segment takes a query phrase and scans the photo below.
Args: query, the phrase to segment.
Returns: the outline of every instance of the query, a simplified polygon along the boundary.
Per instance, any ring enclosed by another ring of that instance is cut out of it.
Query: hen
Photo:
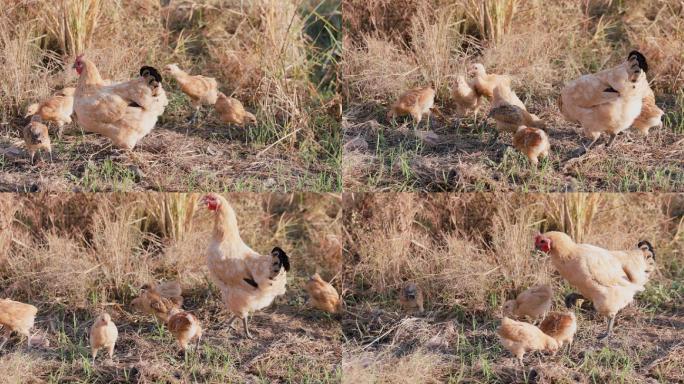
[[[604,339],[612,333],[616,313],[629,304],[637,292],[643,291],[650,272],[655,263],[654,256],[648,243],[639,243],[639,249],[624,251],[611,251],[589,244],[576,244],[567,234],[560,232],[548,232],[536,236],[535,241],[536,248],[550,255],[552,263],[562,277],[568,281],[570,285],[578,289],[581,295],[569,295],[566,299],[566,306],[570,307],[574,299],[584,297],[591,300],[598,313],[608,318],[608,327],[606,332],[598,338]]]
[[[30,331],[34,325],[35,317],[37,313],[37,308],[32,305],[6,299],[0,299],[0,326],[4,327],[3,337],[3,341],[0,345],[0,350],[8,340],[12,331],[16,332],[28,338],[29,347],[31,342]]]
[[[591,141],[587,148],[591,148],[603,133],[611,135],[606,145],[612,144],[617,134],[629,128],[640,114],[648,85],[645,79],[645,73],[649,68],[645,57],[637,51],[632,51],[625,62],[615,67],[593,74],[584,75],[566,85],[561,92],[559,103],[561,112],[568,121],[579,123],[582,127],[584,133]]]
[[[276,296],[283,295],[286,290],[286,273],[290,268],[289,258],[281,248],[275,246],[270,255],[262,255],[254,251],[244,243],[240,236],[235,212],[227,200],[217,194],[208,194],[201,199],[201,203],[214,213],[214,225],[212,238],[208,249],[207,262],[211,278],[220,290],[224,304],[233,317],[230,322],[231,326],[236,319],[242,319],[244,331],[248,338],[252,338],[248,328],[247,319],[250,313],[268,306],[272,303]]]
[[[74,110],[77,116],[78,123],[85,131],[98,133],[109,138],[115,146],[130,150],[145,136],[153,129],[168,102],[161,84],[162,79],[156,69],[149,67],[142,67],[140,71],[140,77],[123,83],[108,85],[103,81],[95,64],[81,55],[76,60],[74,66],[80,77],[78,81],[74,98]]]

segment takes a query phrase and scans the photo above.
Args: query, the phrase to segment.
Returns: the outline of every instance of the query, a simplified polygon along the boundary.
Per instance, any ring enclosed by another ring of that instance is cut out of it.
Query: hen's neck
[[[232,244],[244,244],[240,236],[235,213],[233,209],[227,204],[222,204],[216,213],[214,227],[213,236],[213,240],[221,243],[226,242]]]
[[[78,86],[104,85],[103,81],[95,64],[90,61],[86,59],[83,59],[84,67],[83,71],[79,77]]]

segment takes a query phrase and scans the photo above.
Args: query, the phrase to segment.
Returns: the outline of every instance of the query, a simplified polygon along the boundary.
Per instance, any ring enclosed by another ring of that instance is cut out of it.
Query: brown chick
[[[331,313],[337,313],[341,307],[341,303],[339,295],[335,288],[330,284],[322,279],[318,273],[315,273],[306,284],[305,288],[309,295],[309,304],[315,308]]]
[[[510,88],[511,78],[505,75],[487,74],[484,66],[480,63],[476,63],[471,65],[469,72],[473,77],[472,83],[475,90],[478,94],[491,99],[494,95],[494,89],[501,84],[507,84]]]
[[[202,105],[214,105],[218,97],[218,84],[216,79],[199,75],[190,75],[179,68],[177,64],[169,64],[164,67],[164,71],[170,73],[180,85],[181,89],[191,100],[191,105],[196,109],[192,116],[192,120],[195,121]]]
[[[113,358],[115,344],[118,337],[118,330],[115,324],[112,322],[111,317],[108,313],[103,313],[96,318],[90,330],[90,344],[92,353],[93,365],[95,361],[98,351],[103,348],[107,348],[109,355],[109,359]]]
[[[250,122],[256,125],[256,116],[245,110],[241,102],[234,98],[227,96],[221,92],[219,92],[217,101],[214,106],[215,110],[218,112],[220,120],[225,123],[243,125],[247,122]]]
[[[529,351],[548,351],[554,354],[558,351],[559,347],[555,339],[547,335],[537,327],[531,324],[514,320],[504,316],[497,332],[500,338],[502,345],[514,355],[524,368],[523,358],[525,353]]]
[[[194,340],[196,341],[196,350],[198,350],[202,335],[202,329],[198,319],[191,313],[175,308],[171,312],[168,320],[167,327],[179,344],[184,354],[185,354],[189,343]]]
[[[58,137],[62,137],[63,128],[65,124],[72,124],[71,116],[73,112],[75,87],[66,87],[54,95],[39,103],[31,104],[27,109],[26,117],[32,116],[32,120],[52,122],[56,123],[58,127]]]
[[[434,104],[435,90],[431,87],[425,87],[423,88],[414,88],[403,93],[392,105],[389,112],[387,114],[387,119],[390,120],[398,116],[402,116],[411,115],[417,127],[419,125],[422,119],[423,115],[427,114],[429,116]]]
[[[513,317],[517,319],[528,319],[534,321],[543,317],[551,309],[553,293],[552,287],[548,284],[532,286],[518,295],[515,300],[509,300],[504,303],[503,308],[504,315]]]
[[[520,126],[513,136],[513,146],[525,155],[533,166],[537,166],[539,161],[539,157],[546,158],[549,156],[550,149],[550,145],[548,136],[544,130],[536,128],[524,126]]]
[[[541,323],[539,328],[546,334],[554,338],[561,348],[565,343],[568,343],[568,350],[570,350],[577,328],[577,321],[575,313],[571,311],[565,312],[553,312],[548,314]]]
[[[36,152],[42,149],[48,152],[52,162],[51,141],[48,132],[48,127],[44,124],[37,121],[32,121],[23,128],[23,135],[26,147],[32,163],[33,164]]]
[[[29,345],[31,340],[30,333],[31,328],[33,328],[37,309],[35,306],[6,299],[0,299],[0,326],[4,327],[3,337],[3,341],[0,345],[0,350],[8,340],[10,335],[13,331],[27,337]]]
[[[642,101],[642,108],[640,113],[631,126],[644,135],[648,135],[650,129],[654,127],[662,128],[662,115],[665,113],[655,104],[655,96],[650,86],[646,85],[645,90],[646,94]],[[646,82],[645,78],[643,81]]]
[[[400,305],[404,310],[409,311],[417,310],[422,313],[424,310],[424,301],[422,289],[416,284],[412,282],[409,282],[404,285],[400,291],[399,295],[399,299]]]
[[[516,105],[508,104],[501,104],[491,109],[487,116],[497,121],[497,128],[501,131],[505,131],[515,133],[520,126],[525,126],[543,129],[547,128],[546,127],[545,123],[537,116]]]
[[[471,83],[467,82],[463,75],[459,75],[456,80],[456,85],[452,92],[452,98],[457,108],[457,112],[460,116],[464,116],[473,111],[477,115],[481,102],[481,96],[477,92]]]
[[[165,297],[160,294],[164,290],[157,287],[146,285],[142,287],[140,296],[132,301],[131,304],[134,308],[144,313],[154,315],[160,322],[165,323],[168,319],[172,309],[181,307],[183,300],[182,296],[178,295],[178,296]]]

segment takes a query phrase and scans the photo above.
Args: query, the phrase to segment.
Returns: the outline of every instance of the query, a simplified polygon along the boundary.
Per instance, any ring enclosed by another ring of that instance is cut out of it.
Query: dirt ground
[[[619,136],[611,147],[604,148],[605,138],[586,154],[581,154],[583,138],[579,127],[565,122],[553,105],[535,110],[547,123],[551,146],[551,158],[544,161],[535,169],[519,151],[512,147],[510,134],[503,133],[495,140],[496,129],[493,120],[486,119],[487,108],[483,108],[478,117],[458,118],[446,108],[446,120],[433,116],[429,128],[425,122],[414,130],[412,121],[399,119],[392,123],[385,118],[386,106],[364,104],[348,107],[343,125],[345,148],[343,171],[345,186],[350,191],[392,190],[413,191],[536,191],[545,192],[600,191],[677,191],[684,188],[684,169],[681,162],[684,157],[684,139],[666,116],[663,129],[653,129],[649,136],[643,137],[637,132],[630,132]],[[672,106],[671,116],[677,115],[676,106]]]
[[[53,161],[45,154],[42,159],[37,155],[33,166],[24,150],[20,127],[24,122],[18,120],[0,129],[0,191],[10,192],[39,191],[138,191],[151,190],[174,191],[236,191],[333,190],[338,189],[338,170],[328,161],[304,160],[300,154],[285,150],[281,146],[255,142],[250,136],[251,127],[226,126],[211,115],[196,127],[178,118],[162,118],[153,131],[141,141],[131,153],[113,148],[107,138],[96,134],[82,132],[77,127],[67,131],[61,139],[53,138]]]
[[[684,348],[681,336],[684,329],[684,311],[681,307],[650,313],[637,305],[620,312],[613,337],[605,342],[597,340],[596,336],[605,331],[605,322],[601,319],[595,319],[593,310],[583,310],[578,316],[578,331],[570,353],[563,351],[552,357],[527,354],[525,358],[525,369],[521,368],[516,359],[501,347],[496,332],[499,320],[472,313],[465,313],[455,319],[452,313],[432,312],[416,316],[360,306],[343,324],[345,335],[355,341],[346,345],[343,363],[345,382],[353,383],[353,378],[378,379],[378,382],[414,383],[463,382],[497,383],[680,383],[684,381],[681,368],[684,363],[681,354]],[[362,329],[355,326],[361,319],[366,324]],[[346,381],[348,372],[352,381]],[[417,375],[422,369],[424,376]]]

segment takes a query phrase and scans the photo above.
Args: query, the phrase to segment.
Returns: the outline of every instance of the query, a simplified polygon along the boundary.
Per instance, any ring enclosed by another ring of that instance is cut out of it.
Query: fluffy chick
[[[481,102],[481,97],[473,86],[471,82],[467,82],[463,75],[459,75],[456,80],[455,88],[452,91],[452,98],[455,104],[456,104],[457,112],[460,116],[464,116],[472,111],[477,115]]]
[[[416,284],[412,282],[409,282],[404,285],[400,291],[399,296],[399,301],[400,305],[404,310],[408,311],[412,311],[417,310],[422,313],[424,310],[424,301],[422,289]]]
[[[566,342],[568,345],[568,350],[570,349],[577,329],[577,321],[575,313],[571,311],[565,312],[552,312],[547,315],[541,323],[539,327],[546,335],[553,337],[561,348]]]
[[[504,316],[497,332],[500,338],[502,345],[516,357],[522,366],[524,366],[523,359],[525,353],[529,351],[547,351],[555,354],[559,348],[557,341],[543,332],[537,327],[531,324],[514,320]]]
[[[552,287],[548,284],[532,286],[518,295],[515,300],[509,300],[504,303],[503,308],[504,315],[513,317],[517,319],[528,319],[534,321],[542,317],[551,309],[553,293]]]
[[[237,99],[227,96],[221,92],[219,92],[217,101],[214,106],[215,109],[219,115],[220,120],[225,123],[243,125],[247,122],[250,122],[256,124],[256,119],[255,115],[245,110],[241,102]]]
[[[118,330],[115,324],[112,322],[111,317],[108,313],[103,313],[96,318],[90,330],[90,343],[92,354],[92,360],[94,365],[98,351],[103,348],[107,348],[109,355],[109,359],[113,358],[115,344],[118,337]]]
[[[481,95],[491,99],[494,95],[494,91],[497,86],[504,84],[510,87],[511,79],[507,75],[487,74],[483,64],[479,63],[473,63],[469,70],[469,74],[473,76],[472,84],[476,92]]]
[[[9,338],[10,334],[14,331],[28,338],[29,346],[31,341],[30,332],[34,325],[35,317],[37,313],[37,309],[35,306],[19,302],[13,301],[9,299],[0,299],[0,326],[4,328],[3,337],[4,341],[0,345],[0,349],[2,348]]]
[[[195,120],[202,105],[214,105],[218,98],[218,84],[216,79],[199,75],[190,75],[186,72],[182,70],[175,64],[169,64],[164,67],[164,71],[172,75],[180,85],[181,89],[191,100],[191,105],[196,109],[191,119]]]
[[[512,140],[513,146],[526,156],[532,165],[536,167],[539,161],[539,157],[546,158],[549,156],[550,148],[550,144],[548,136],[544,130],[532,127],[520,126],[514,135]]]
[[[180,295],[180,290],[176,293],[175,291],[169,292],[165,292],[164,287],[153,287],[149,285],[144,285],[141,290],[141,294],[130,303],[134,308],[144,313],[155,316],[159,321],[163,323],[167,322],[171,311],[175,308],[180,308],[184,299]]]
[[[387,114],[387,119],[390,120],[396,117],[411,115],[417,127],[419,125],[424,114],[429,116],[434,104],[435,90],[431,87],[421,87],[411,89],[402,94],[392,105]]]
[[[322,279],[318,273],[315,273],[306,284],[305,288],[309,296],[309,304],[315,308],[330,313],[336,313],[340,310],[341,304],[339,295],[335,288],[330,284]]]
[[[32,121],[23,128],[23,134],[24,142],[32,163],[33,164],[36,152],[42,149],[48,152],[52,162],[51,141],[48,132],[48,127],[43,123],[36,121]]]
[[[645,95],[642,101],[642,108],[640,113],[632,124],[632,127],[638,130],[642,135],[648,135],[650,129],[654,127],[662,128],[662,115],[665,113],[655,104],[655,95],[649,85],[645,85]],[[647,82],[644,78],[643,82]]]
[[[58,127],[58,137],[62,137],[63,128],[65,124],[72,124],[71,116],[73,113],[75,87],[66,87],[54,95],[39,103],[31,104],[27,109],[26,118],[31,116],[32,120],[52,122],[56,123]]]
[[[189,343],[195,339],[197,351],[202,335],[202,329],[199,320],[191,313],[175,308],[171,310],[167,325],[169,330],[178,342],[184,354],[186,353]]]

